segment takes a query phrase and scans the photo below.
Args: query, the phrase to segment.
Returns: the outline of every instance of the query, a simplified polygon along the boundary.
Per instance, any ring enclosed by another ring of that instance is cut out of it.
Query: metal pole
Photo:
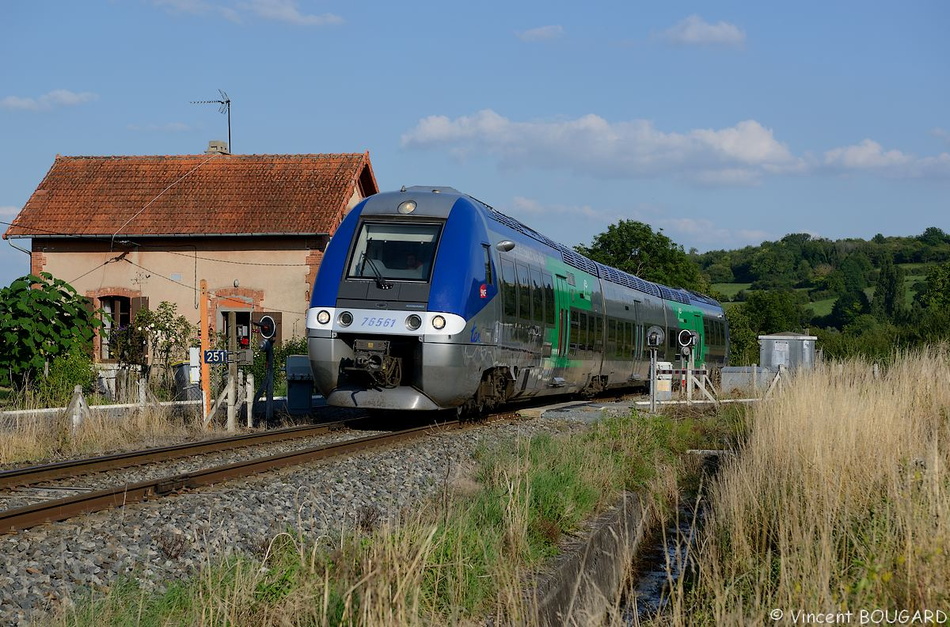
[[[229,362],[227,424],[228,431],[232,432],[236,430],[236,392],[238,368],[236,359],[237,355],[236,311],[228,311],[228,340]]]
[[[206,351],[210,350],[210,327],[208,319],[208,296],[207,281],[201,278],[200,285],[200,319],[201,377],[201,385],[203,393],[203,418],[207,425],[211,407],[210,374],[210,368],[204,357]]]
[[[651,363],[650,370],[651,374],[650,395],[650,413],[656,413],[656,389],[658,377],[656,370],[657,366],[656,353],[656,349],[651,349],[650,353],[651,355]]]

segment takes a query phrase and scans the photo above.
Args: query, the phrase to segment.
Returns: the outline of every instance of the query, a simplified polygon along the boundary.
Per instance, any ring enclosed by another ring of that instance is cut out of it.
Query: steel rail
[[[433,427],[430,425],[396,432],[333,443],[224,465],[188,473],[145,481],[12,509],[0,512],[0,533],[7,533],[25,529],[49,522],[61,521],[78,515],[122,506],[146,500],[154,496],[165,496],[182,491],[289,466],[298,465],[317,460],[412,439],[431,432]],[[460,422],[440,423],[439,428],[458,427]]]
[[[322,434],[342,426],[346,421],[340,421],[321,425],[307,425],[252,434],[241,435],[130,452],[18,468],[0,471],[0,488],[10,488],[34,484],[40,482],[100,472],[214,452],[219,452],[278,441],[305,437]]]

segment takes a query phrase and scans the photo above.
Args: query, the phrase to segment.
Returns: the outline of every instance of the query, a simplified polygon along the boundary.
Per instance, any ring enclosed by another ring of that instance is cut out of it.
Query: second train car
[[[691,365],[717,369],[727,361],[729,334],[722,306],[714,299],[686,290],[660,285],[596,262],[560,244],[474,198],[450,188],[414,187],[367,197],[348,213],[328,245],[316,278],[307,317],[308,350],[315,384],[330,405],[395,410],[446,410],[476,413],[507,403],[545,395],[590,394],[604,390],[648,385],[650,364],[649,329],[661,328],[666,339],[656,348],[658,360],[681,363],[688,352]],[[677,340],[685,330],[693,337],[690,351],[683,351]]]

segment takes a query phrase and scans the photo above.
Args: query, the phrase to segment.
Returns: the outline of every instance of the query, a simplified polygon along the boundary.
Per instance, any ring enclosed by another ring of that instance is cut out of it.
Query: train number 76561
[[[361,326],[364,327],[372,327],[387,328],[395,326],[396,322],[396,318],[386,317],[371,317],[367,316],[362,319]]]

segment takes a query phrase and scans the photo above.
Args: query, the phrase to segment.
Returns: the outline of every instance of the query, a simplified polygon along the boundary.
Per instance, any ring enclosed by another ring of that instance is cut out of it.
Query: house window
[[[131,299],[127,297],[117,296],[100,297],[100,305],[104,313],[103,318],[103,327],[101,332],[100,353],[100,360],[114,360],[118,358],[113,349],[112,342],[113,334],[129,327],[131,323]]]

